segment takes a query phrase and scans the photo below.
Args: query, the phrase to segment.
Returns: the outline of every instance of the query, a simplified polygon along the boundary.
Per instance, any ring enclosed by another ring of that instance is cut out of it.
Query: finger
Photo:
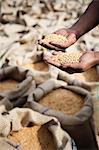
[[[67,64],[63,64],[63,68],[65,68],[69,67],[74,69],[78,69],[81,68],[81,64],[79,63],[65,63]]]
[[[66,42],[53,42],[55,41],[52,42],[51,40],[50,44],[54,46],[62,49],[62,51],[65,51],[66,45],[67,40]]]
[[[48,51],[44,52],[44,57],[52,57],[52,52],[51,51]]]
[[[79,59],[79,62],[82,62],[85,54],[87,53],[87,51],[83,51],[85,52],[82,52],[82,54]]]
[[[41,38],[39,41],[38,39],[38,44],[40,44],[40,46],[43,42],[43,40]]]
[[[52,51],[52,54],[54,55],[58,55],[63,52],[60,51]]]
[[[49,49],[53,49],[55,47],[53,46],[48,43],[44,42],[44,40],[42,39],[40,40],[38,40],[38,44],[39,44],[44,47]]]
[[[54,61],[50,58],[48,58],[47,57],[46,62],[54,66],[59,68],[61,66],[60,63]]]
[[[54,46],[49,43],[44,42],[43,40],[39,40],[38,43],[39,44],[44,47],[51,50],[62,51],[64,51],[62,49]]]
[[[65,64],[62,66],[64,70],[65,70],[72,73],[78,73],[83,72],[83,67],[81,63],[72,63],[74,64],[69,63],[67,64]]]
[[[58,51],[60,52],[56,51],[51,50],[53,51],[48,51],[44,53],[43,58],[43,59],[47,59],[51,58],[52,60],[52,57],[62,52]]]
[[[39,44],[44,47],[50,49],[54,49],[54,46],[53,46],[48,43],[44,42],[44,40],[38,40],[38,44]]]

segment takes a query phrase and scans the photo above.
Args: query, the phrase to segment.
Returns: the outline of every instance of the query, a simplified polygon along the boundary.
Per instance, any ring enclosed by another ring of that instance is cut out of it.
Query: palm
[[[66,37],[67,38],[67,42],[63,43],[65,44],[59,43],[60,44],[52,42],[53,45],[61,48],[66,48],[70,46],[76,42],[77,41],[76,36],[76,34],[74,33],[75,32],[70,29],[66,29],[64,28],[59,30],[58,30],[55,32],[54,33],[62,35]]]
[[[84,64],[89,64],[94,61],[94,52],[88,51],[90,52],[85,52],[80,59],[82,60],[80,61]]]
[[[43,40],[41,40],[40,39],[39,44],[49,49],[54,49],[52,50],[61,51],[59,50],[63,51],[63,49],[65,49],[73,44],[77,41],[76,36],[76,34],[74,33],[75,32],[70,29],[66,29],[65,28],[58,30],[55,32],[53,33],[64,36],[67,38],[67,41],[63,43],[62,41],[62,43],[58,41],[51,41],[48,43],[43,42]]]
[[[49,63],[59,68],[60,69],[69,73],[73,73],[82,72],[87,70],[95,65],[95,59],[94,52],[90,51],[86,51],[88,52],[84,52],[80,58],[79,61],[79,63],[68,63],[63,65],[62,63],[62,65],[58,63],[55,63],[54,60],[53,62],[51,58],[53,54],[52,52],[50,55],[45,56],[45,58],[44,59]],[[55,54],[55,55],[59,55],[59,52],[58,52],[56,53]]]

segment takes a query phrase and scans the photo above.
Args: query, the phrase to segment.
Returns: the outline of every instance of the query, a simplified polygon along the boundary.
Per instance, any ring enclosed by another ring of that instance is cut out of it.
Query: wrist
[[[81,33],[79,27],[78,27],[75,25],[74,25],[68,29],[72,30],[70,31],[75,34],[77,40],[81,37]]]

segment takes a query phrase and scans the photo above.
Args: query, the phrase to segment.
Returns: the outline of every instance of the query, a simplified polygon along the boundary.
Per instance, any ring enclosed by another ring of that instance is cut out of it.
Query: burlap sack
[[[34,125],[38,125],[40,126],[46,124],[48,129],[52,134],[52,136],[54,140],[55,144],[52,148],[66,150],[71,150],[71,139],[69,135],[63,130],[61,128],[60,124],[56,118],[55,117],[51,117],[49,116],[43,115],[37,112],[27,108],[17,108],[10,110],[12,111],[7,112],[3,104],[2,106],[1,104],[0,109],[0,122],[1,120],[0,127],[0,135],[5,136],[5,137],[9,135],[11,133],[9,132],[18,131],[23,127],[24,127],[28,126],[31,121]],[[11,147],[14,147],[15,149],[15,145],[10,144],[10,140],[7,148],[7,143],[6,145],[6,149],[5,148],[3,145],[2,140],[0,142],[0,149],[3,150],[8,150],[7,149],[11,150]],[[10,137],[12,136],[9,136],[9,139],[15,139]],[[4,141],[6,144],[6,140]],[[29,149],[27,146],[27,150]],[[18,145],[19,143],[15,144]],[[21,144],[20,147],[22,147]],[[30,148],[33,149],[33,147]]]
[[[78,85],[76,86],[82,87],[88,90],[90,93],[92,97],[93,109],[94,111],[93,116],[95,123],[96,130],[97,132],[95,133],[99,134],[99,118],[98,120],[99,112],[99,81],[98,83],[99,79],[99,74],[98,77],[98,81],[96,82],[89,82],[78,80],[71,78],[68,77],[70,76],[65,76],[65,73],[61,72],[59,75],[59,78],[67,82],[68,82],[69,85]]]
[[[35,89],[33,93],[29,98],[27,103],[27,107],[29,107],[39,112],[51,116],[49,115],[56,117],[61,122],[62,126],[71,136],[75,141],[78,148],[79,149],[88,149],[88,150],[98,149],[97,143],[96,140],[94,128],[93,123],[92,114],[93,116],[93,111],[92,98],[88,90],[85,89],[81,87],[79,87],[81,83],[80,81],[79,86],[77,86],[77,83],[79,82],[75,82],[75,84],[74,86],[66,86],[66,85],[63,87],[74,92],[82,96],[83,98],[83,102],[84,102],[83,106],[80,111],[71,116],[72,115],[67,115],[61,112],[58,112],[42,105],[37,102],[40,101],[42,97],[46,94],[47,94],[53,90],[54,89],[59,87],[55,87],[55,84],[54,86],[53,81],[49,80],[51,81],[47,81],[40,85]],[[72,85],[75,80],[73,80],[72,83]],[[88,88],[87,84],[86,87],[87,88]],[[85,85],[84,83],[83,87]],[[36,102],[34,101],[38,101]],[[85,138],[86,137],[88,138]]]
[[[95,123],[96,128],[96,132],[99,136],[99,118],[98,120],[99,112],[99,82],[91,82],[93,83],[86,82],[77,82],[81,84],[82,83],[83,87],[88,87],[86,88],[90,89],[90,91],[92,98],[93,107],[94,111],[93,115]]]
[[[0,105],[3,104],[5,105],[7,109],[10,109],[14,107],[19,105],[21,107],[26,101],[26,97],[25,99],[26,95],[27,91],[28,91],[31,89],[31,85],[33,90],[35,87],[35,82],[33,81],[33,77],[31,72],[28,70],[17,67],[7,67],[0,70]],[[21,103],[20,101],[21,99]]]
[[[11,140],[10,140],[7,138],[0,137],[0,149],[3,150],[20,150],[20,148],[18,144]]]
[[[93,103],[94,111],[94,117],[96,128],[98,134],[99,136],[99,82],[95,83],[92,87],[91,85],[91,91]]]
[[[2,104],[6,105],[6,103],[8,107],[7,109],[11,109],[11,108],[19,106],[22,107],[28,107],[41,113],[53,116],[55,116],[59,119],[62,124],[63,128],[70,133],[71,136],[75,141],[78,148],[79,149],[97,149],[97,145],[96,140],[94,133],[94,129],[92,123],[92,118],[93,110],[91,101],[91,97],[88,91],[84,89],[90,89],[89,85],[86,84],[78,81],[68,75],[63,73],[59,74],[59,72],[58,71],[57,77],[59,78],[58,80],[54,78],[48,80],[42,84],[37,86],[36,88],[35,83],[35,81],[33,85],[32,82],[33,78],[31,76],[31,71],[29,74],[29,79],[24,85],[24,81],[23,80],[23,84],[19,83],[22,85],[21,88],[17,90],[8,91],[4,92],[0,92],[1,96],[1,103],[4,98],[4,100]],[[61,87],[62,87],[79,94],[83,96],[84,98],[84,105],[80,112],[79,112],[72,116],[69,116],[59,112],[56,112],[34,101],[39,101],[42,97],[50,92],[54,89],[60,88]],[[10,73],[6,74],[6,78],[7,76],[9,77],[13,76],[12,79],[15,75],[15,78],[17,73],[15,70],[15,74]],[[22,80],[22,76],[20,73],[20,77]],[[23,72],[29,72],[24,70]],[[6,72],[6,67],[4,72]],[[85,137],[89,137],[87,138],[85,140]],[[70,86],[67,86],[68,83]],[[2,76],[1,81],[3,78]],[[7,101],[9,104],[8,106]],[[18,70],[20,69],[18,68],[17,68]],[[1,72],[3,72],[2,69]],[[71,85],[73,85],[75,86],[71,86]]]
[[[16,108],[14,109],[11,108],[18,107],[23,107],[23,105],[27,102],[29,95],[31,95],[36,87],[35,83],[33,79],[32,72],[28,71],[28,70],[17,67],[6,67],[8,68],[1,69],[0,72],[1,76],[0,81],[0,97],[1,95],[0,104],[0,114],[1,112],[0,119],[1,122],[0,127],[0,135],[5,136],[10,135],[8,134],[12,132],[12,136],[8,136],[10,140],[4,138],[2,139],[1,137],[0,146],[2,150],[10,149],[8,150],[17,149],[24,149],[28,150],[32,149],[33,150],[34,145],[31,140],[33,137],[37,139],[38,138],[37,133],[40,132],[39,129],[42,131],[42,127],[40,127],[44,124],[48,126],[46,127],[51,131],[52,135],[49,135],[49,132],[44,127],[43,131],[47,136],[48,137],[45,141],[40,141],[41,143],[43,144],[40,144],[38,140],[37,146],[38,144],[40,148],[36,147],[34,148],[38,148],[37,150],[45,148],[46,149],[48,143],[52,138],[51,136],[53,135],[56,144],[53,144],[53,140],[52,139],[52,144],[49,143],[50,146],[49,146],[48,150],[55,149],[63,149],[70,150],[71,148],[71,139],[69,135],[61,129],[60,124],[55,117],[54,122],[52,118],[44,115],[42,116],[41,114],[37,115],[35,114],[39,114],[29,109],[20,109]],[[35,128],[33,127],[27,131],[28,128],[24,128],[31,122],[37,125],[35,133],[35,135],[29,136],[30,134],[34,132]],[[62,82],[59,81],[56,85],[56,80],[51,79],[52,85],[60,87],[61,85],[66,86],[67,84],[61,81]],[[18,133],[13,133],[13,131],[18,131]],[[18,144],[18,140],[15,139],[20,139],[20,141]],[[2,107],[2,103],[6,108]],[[7,111],[11,109],[13,109],[10,112]],[[23,130],[19,130],[22,128],[23,126]],[[29,133],[27,135],[27,137],[25,133]],[[25,140],[26,142],[25,144],[23,141]],[[26,137],[24,140],[24,136],[26,136]],[[29,144],[29,142],[31,143],[33,144]],[[47,81],[50,82],[50,81],[51,80]],[[15,143],[13,141],[14,139]],[[43,135],[42,133],[40,134]],[[19,136],[20,138],[17,137]],[[69,138],[69,143],[68,141]],[[5,142],[5,147],[4,145]],[[26,144],[26,143],[27,143],[27,147]]]

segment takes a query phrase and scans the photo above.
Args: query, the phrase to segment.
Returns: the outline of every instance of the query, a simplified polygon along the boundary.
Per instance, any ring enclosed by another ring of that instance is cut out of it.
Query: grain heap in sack
[[[3,81],[0,81],[0,91],[11,90],[15,89],[17,87],[18,83],[17,81],[11,79],[7,79]]]
[[[17,132],[13,132],[7,137],[16,143],[20,146],[21,150],[47,150],[45,149],[49,150],[56,149],[54,141],[51,139],[53,138],[52,135],[46,127],[47,126],[35,126],[37,125],[33,126],[33,125],[30,127],[25,127]],[[18,82],[14,80],[5,80],[7,81],[0,82],[0,91],[13,90],[18,84]]]
[[[46,127],[47,126],[42,125],[44,126],[37,126],[35,125],[31,127],[25,127],[18,132],[13,132],[13,133],[9,135],[9,139],[13,140],[15,142],[20,145],[21,150],[55,150],[56,148],[54,143],[52,139],[53,138],[51,134]]]
[[[21,150],[47,150],[45,149],[49,150],[56,149],[56,147],[54,141],[51,139],[53,138],[52,135],[47,128],[47,126],[45,125],[42,126],[30,124],[28,127],[23,127],[23,129],[22,129],[17,132],[11,132],[11,133],[8,137],[8,139],[10,139],[16,143],[20,146]],[[0,92],[10,91],[11,89],[11,91],[17,88],[19,82],[16,80],[10,79],[8,76],[8,78],[1,81],[0,82]]]
[[[48,69],[48,65],[42,61],[38,62],[37,62],[33,64],[34,63],[28,64],[26,64],[21,67],[23,67],[27,69],[41,71],[46,71],[47,73]]]
[[[45,106],[46,106],[56,111],[60,111],[68,115],[73,115],[78,112],[80,111],[83,106],[83,97],[80,96],[73,92],[72,91],[60,88],[55,90],[54,90],[41,99],[40,102],[42,104]]]
[[[53,116],[57,118],[61,123],[62,127],[71,135],[74,140],[76,144],[78,149],[95,149],[97,150],[97,145],[95,137],[93,124],[92,121],[93,121],[91,117],[92,117],[93,112],[92,101],[91,102],[92,99],[90,94],[85,88],[81,88],[81,86],[83,87],[84,85],[80,83],[78,84],[79,83],[75,80],[69,80],[67,81],[71,84],[67,85],[63,85],[61,80],[57,80],[57,85],[55,79],[51,79],[37,86],[37,88],[35,89],[31,98],[33,98],[33,102],[32,100],[28,101],[28,107],[41,113],[49,116]],[[65,81],[66,77],[65,74],[61,74],[60,76],[59,74],[59,79],[63,79],[63,76]],[[59,81],[61,83],[61,87],[59,88]],[[60,88],[63,89],[64,89],[64,93],[63,90],[60,92]],[[77,101],[80,100],[80,102]],[[84,138],[87,137],[89,138]],[[54,95],[53,93],[54,91]],[[58,104],[59,102],[59,106]]]

